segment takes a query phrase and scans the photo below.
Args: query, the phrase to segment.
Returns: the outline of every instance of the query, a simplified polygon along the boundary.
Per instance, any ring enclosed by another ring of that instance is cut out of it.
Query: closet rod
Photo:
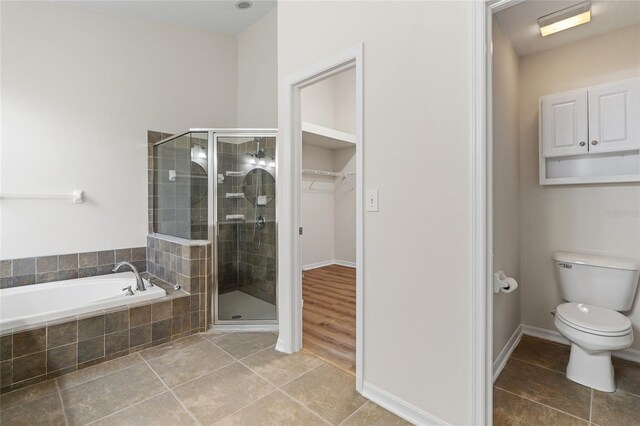
[[[344,177],[352,175],[354,175],[357,173],[355,171],[343,172],[334,172],[319,170],[306,169],[302,169],[302,173],[305,174],[310,174],[323,176],[340,177]]]

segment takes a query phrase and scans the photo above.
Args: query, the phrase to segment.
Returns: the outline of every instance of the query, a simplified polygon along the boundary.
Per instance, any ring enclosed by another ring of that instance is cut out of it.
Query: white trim
[[[487,42],[487,17],[488,11],[486,2],[473,2],[472,6],[470,40],[472,46],[471,71],[472,78],[470,119],[471,125],[470,157],[471,171],[470,175],[471,215],[471,265],[470,288],[472,301],[470,318],[471,340],[470,370],[471,374],[471,403],[470,424],[492,424],[492,384],[490,378],[491,365],[492,320],[491,316],[493,295],[490,276],[492,247],[488,226],[491,218],[489,184],[487,170],[487,123],[487,86],[490,80],[487,76],[488,55]]]
[[[502,350],[499,355],[493,363],[493,373],[492,382],[495,382],[498,377],[504,368],[508,360],[515,349],[519,343],[523,335],[522,330],[522,325],[519,325],[514,332],[505,346]]]
[[[521,324],[522,334],[543,339],[546,340],[567,345],[572,343],[558,332],[555,331],[532,326],[523,324]]]
[[[300,89],[349,68],[355,67],[356,83],[356,212],[356,389],[362,393],[364,372],[363,367],[364,330],[363,303],[364,298],[363,217],[363,88],[363,45],[359,44],[319,63],[288,76],[283,82],[281,97],[283,101],[282,120],[278,166],[282,173],[278,183],[279,197],[277,207],[280,226],[278,230],[278,276],[280,333],[276,349],[286,353],[293,353],[302,349],[302,302],[300,245],[298,231],[300,223],[301,140]]]
[[[402,400],[395,396],[365,381],[363,385],[362,395],[369,399],[369,400],[395,414],[409,422],[418,425],[449,425],[445,421],[407,402]]]
[[[339,260],[337,259],[330,260],[324,261],[303,265],[301,270],[306,271],[332,265],[344,266],[345,267],[356,268],[356,264],[355,262]]]
[[[522,330],[522,334],[562,344],[569,345],[572,343],[558,332],[558,331],[546,329],[523,324],[521,326]],[[612,356],[618,358],[638,363],[640,363],[640,351],[632,348],[628,348],[626,349],[612,352]]]
[[[333,259],[335,260],[333,261],[335,265],[347,267],[352,268],[356,268],[357,266],[355,262],[347,261],[337,259]]]
[[[302,270],[305,271],[319,268],[329,266],[335,264],[335,263],[334,259],[330,260],[318,262],[307,264],[302,266]]]
[[[492,184],[492,78],[491,68],[492,14],[517,4],[525,0],[481,0],[472,3],[470,42],[471,46],[471,114],[470,118],[471,130],[471,169],[470,180],[471,196],[471,230],[472,234],[471,251],[471,346],[471,424],[493,425],[492,386],[493,298],[492,286],[493,256],[493,207]]]

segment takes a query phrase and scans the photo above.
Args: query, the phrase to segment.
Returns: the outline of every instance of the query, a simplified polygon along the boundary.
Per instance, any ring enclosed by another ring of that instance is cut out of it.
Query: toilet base
[[[571,347],[570,358],[566,372],[566,377],[571,380],[580,384],[605,392],[615,392],[614,370],[611,360],[611,351],[606,351],[591,353],[587,352],[576,344],[572,343]]]

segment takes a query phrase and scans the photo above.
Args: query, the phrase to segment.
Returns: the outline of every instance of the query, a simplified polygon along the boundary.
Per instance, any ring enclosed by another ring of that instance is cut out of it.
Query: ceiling
[[[545,0],[527,0],[499,12],[495,15],[499,23],[510,39],[519,56],[523,56],[557,47],[618,29],[627,26],[640,23],[640,1],[618,0],[592,0],[592,19],[589,23],[542,38],[537,22],[538,18],[581,2],[575,0],[571,1],[559,0],[555,1]]]
[[[276,7],[277,1],[259,0],[253,0],[252,8],[241,10],[235,6],[236,1],[219,0],[213,1],[193,1],[189,0],[179,1],[174,0],[170,1],[112,1],[98,0],[86,1],[60,1],[63,3],[100,11],[123,15],[150,21],[183,25],[234,35],[237,35]]]

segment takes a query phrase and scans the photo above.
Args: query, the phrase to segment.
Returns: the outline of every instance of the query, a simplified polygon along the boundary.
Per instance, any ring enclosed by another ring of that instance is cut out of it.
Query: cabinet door
[[[587,139],[587,90],[557,95],[550,95],[541,98],[541,124],[540,128],[542,141],[543,157],[552,157],[583,154],[588,152]]]
[[[589,148],[590,152],[607,152],[640,149],[640,80],[634,79],[599,88],[588,90],[589,104],[589,135],[590,143]]]

